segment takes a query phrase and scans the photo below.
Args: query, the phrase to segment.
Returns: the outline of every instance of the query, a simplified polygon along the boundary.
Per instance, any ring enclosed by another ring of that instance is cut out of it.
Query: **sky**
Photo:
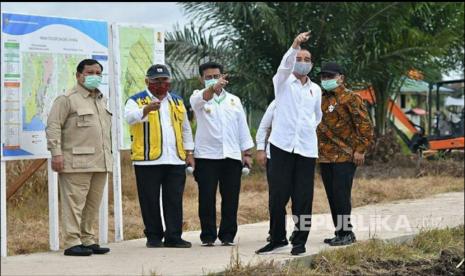
[[[181,26],[188,24],[188,19],[184,16],[183,9],[174,2],[1,2],[1,12],[7,12],[51,16],[75,18],[105,20],[110,23],[129,23],[152,24],[162,25],[166,31],[172,31],[175,23]]]
[[[175,2],[1,2],[1,11],[5,12],[22,13],[27,14],[76,18],[105,20],[110,23],[129,23],[152,24],[161,25],[168,32],[173,30],[173,26],[177,24],[181,27],[188,24],[189,20],[184,14],[183,9]],[[449,76],[443,75],[444,80],[463,78],[463,72],[450,72]]]

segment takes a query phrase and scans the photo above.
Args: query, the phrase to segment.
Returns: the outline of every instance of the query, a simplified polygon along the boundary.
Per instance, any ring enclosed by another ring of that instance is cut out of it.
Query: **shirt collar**
[[[332,90],[338,95],[339,95],[346,91],[345,87],[342,85],[338,86],[336,89]]]
[[[213,96],[215,98],[222,98],[226,96],[226,90],[224,89],[223,88],[221,92],[218,96],[215,92]]]
[[[325,95],[339,96],[344,93],[347,89],[343,86],[338,86],[338,87],[330,91],[323,90]]]
[[[78,83],[76,87],[76,89],[82,96],[86,98],[92,95],[93,93],[88,90],[83,86],[79,83]],[[99,90],[97,89],[95,90],[96,96],[99,100],[100,99],[103,97],[103,93]]]
[[[299,81],[300,84],[300,79],[298,79],[292,72],[291,76],[292,82]],[[307,76],[306,76],[307,78],[307,82],[302,86],[308,86],[306,85],[310,86],[312,84],[311,79]]]

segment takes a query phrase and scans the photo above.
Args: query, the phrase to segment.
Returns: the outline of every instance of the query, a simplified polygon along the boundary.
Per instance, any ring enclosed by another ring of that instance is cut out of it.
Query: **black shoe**
[[[214,242],[210,241],[202,241],[202,242],[201,246],[208,247],[212,247],[214,246]]]
[[[357,241],[356,240],[354,233],[350,233],[348,234],[338,236],[328,244],[331,246],[342,246],[351,244]]]
[[[71,256],[88,256],[92,255],[92,250],[87,248],[83,248],[82,245],[77,245],[72,247],[71,247],[64,250],[64,255]]]
[[[324,239],[324,243],[328,244],[330,243],[337,238],[338,234],[339,233],[335,231],[334,234],[335,236],[332,238],[328,238]]]
[[[277,243],[275,243],[271,242],[266,245],[263,247],[255,251],[256,254],[262,254],[269,253],[273,251],[278,248],[283,247],[288,245],[288,244],[287,240]]]
[[[271,235],[268,235],[267,239],[266,237],[266,242],[271,242]]]
[[[83,248],[91,249],[93,254],[104,254],[109,252],[110,250],[109,248],[101,247],[97,244],[91,244],[93,245],[86,246],[82,245]]]
[[[189,242],[182,239],[172,242],[168,241],[170,242],[165,241],[164,243],[164,247],[177,248],[191,248],[192,246],[193,245]]]
[[[291,251],[291,255],[298,255],[306,252],[306,250],[305,245],[294,245]]]
[[[236,244],[232,241],[222,241],[222,246],[233,246]]]
[[[146,242],[146,247],[149,248],[159,248],[164,247],[163,242],[160,240],[151,240]]]

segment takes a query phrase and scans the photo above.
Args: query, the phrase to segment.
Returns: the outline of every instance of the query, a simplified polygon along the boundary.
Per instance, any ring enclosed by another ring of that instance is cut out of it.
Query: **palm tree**
[[[386,124],[386,102],[405,72],[413,68],[428,73],[455,69],[459,66],[463,67],[464,34],[463,29],[464,3],[402,3],[396,2],[374,3],[341,3],[313,2],[309,3],[267,2],[236,3],[232,2],[190,2],[180,4],[192,21],[191,26],[176,28],[174,32],[167,35],[167,59],[175,67],[180,63],[196,66],[207,60],[215,60],[225,65],[226,70],[230,75],[230,90],[241,97],[249,109],[264,110],[269,102],[275,97],[271,81],[284,53],[290,46],[297,33],[312,30],[311,40],[304,46],[310,50],[315,65],[310,75],[314,81],[319,82],[316,75],[323,61],[337,61],[345,66],[349,80],[353,82],[363,82],[374,87],[377,94],[376,125],[379,134],[383,134]],[[179,86],[190,91],[198,82],[186,82],[181,74],[176,73],[174,78],[179,78]]]

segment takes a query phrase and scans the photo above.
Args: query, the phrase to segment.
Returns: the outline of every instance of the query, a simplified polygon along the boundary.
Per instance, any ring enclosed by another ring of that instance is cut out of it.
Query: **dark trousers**
[[[314,184],[314,171],[316,158],[309,158],[296,154],[284,151],[271,144],[270,145],[271,154],[269,187],[270,197],[270,221],[272,221],[271,232],[271,238],[273,243],[278,243],[286,239],[285,218],[286,212],[285,208],[290,198],[292,201],[292,212],[298,219],[295,223],[294,237],[292,241],[292,245],[301,245],[305,244],[308,238],[310,225],[310,217],[312,212],[312,208]]]
[[[270,197],[271,197],[269,186],[270,188],[270,160],[271,159],[267,158],[266,169],[266,173],[268,188],[268,205],[269,211],[271,208],[270,201]],[[272,221],[270,217],[269,225],[269,229],[268,234],[271,234]]]
[[[200,238],[202,242],[213,242],[218,238],[222,241],[233,241],[237,232],[237,215],[241,182],[242,166],[242,161],[231,159],[221,159],[217,160],[209,159],[200,159],[196,158],[196,166],[194,172],[194,176],[199,188],[199,215],[201,226],[201,231]],[[216,218],[216,195],[218,184],[221,197],[221,220],[219,230],[217,235]]]
[[[157,241],[165,238],[165,242],[176,242],[181,239],[183,214],[182,211],[182,201],[186,178],[185,169],[185,165],[135,165],[135,170],[139,200],[143,220],[145,227],[144,233],[149,241]],[[166,229],[164,232],[161,219],[160,200],[160,186],[162,189],[162,197],[163,213]]]
[[[338,235],[344,235],[352,232],[352,224],[350,223],[351,205],[351,194],[353,179],[356,169],[356,165],[351,162],[343,162],[339,163],[320,163],[320,171],[330,206],[332,218]]]

